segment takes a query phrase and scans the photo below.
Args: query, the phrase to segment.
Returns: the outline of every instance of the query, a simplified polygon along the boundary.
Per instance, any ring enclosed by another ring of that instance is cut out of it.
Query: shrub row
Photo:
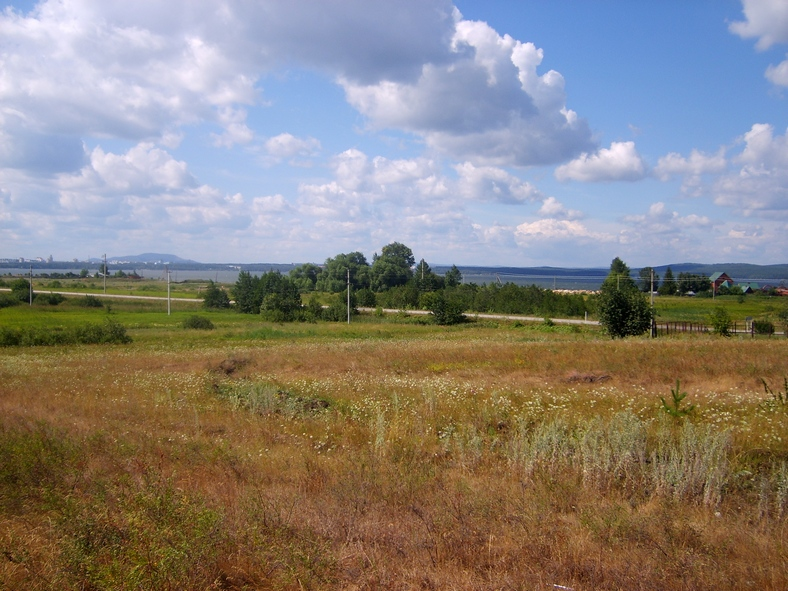
[[[132,339],[127,335],[125,326],[108,318],[103,324],[86,323],[78,326],[65,328],[48,328],[28,327],[15,329],[4,327],[0,328],[0,347],[31,346],[44,346],[78,344],[123,344],[130,343]]]

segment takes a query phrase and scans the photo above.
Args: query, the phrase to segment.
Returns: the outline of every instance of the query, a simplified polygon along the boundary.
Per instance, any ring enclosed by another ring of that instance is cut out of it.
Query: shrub
[[[39,294],[36,299],[44,302],[50,305],[54,306],[58,305],[66,300],[64,296],[58,293],[52,293],[48,294]]]
[[[25,346],[46,346],[76,344],[124,344],[129,343],[133,340],[127,335],[125,327],[117,322],[108,319],[102,324],[86,323],[80,326],[64,329],[58,327],[49,329],[30,327],[16,329],[0,327],[0,347]]]
[[[20,301],[12,295],[4,293],[0,295],[0,309],[13,306],[20,304]]]
[[[732,323],[730,316],[725,308],[719,306],[710,314],[709,319],[715,333],[721,336],[727,337],[731,336],[730,330]]]
[[[108,318],[103,324],[86,324],[80,327],[75,330],[76,338],[75,342],[83,344],[124,344],[129,343],[133,340],[127,335],[125,327],[121,324]]]
[[[629,275],[629,269],[626,264],[617,257],[612,261],[610,273],[601,286],[598,298],[598,311],[600,323],[612,338],[622,338],[644,334],[652,325],[653,314],[646,298]]]
[[[31,295],[30,284],[28,280],[21,278],[12,282],[10,286],[12,295],[13,297],[22,302],[28,302]],[[33,298],[35,298],[35,293],[33,293]]]
[[[328,308],[322,308],[321,317],[327,321],[339,322],[346,321],[348,312],[347,306],[346,291],[345,294],[338,294],[331,298]],[[358,313],[358,312],[355,306],[355,298],[353,293],[351,293],[351,314],[353,315]]]
[[[183,320],[183,328],[187,329],[208,330],[213,330],[215,327],[211,320],[205,317],[197,315],[192,315]]]
[[[452,325],[460,323],[465,320],[461,302],[452,298],[446,298],[442,292],[429,292],[422,295],[422,303],[432,314],[435,323],[441,325]]]
[[[774,334],[775,330],[774,324],[767,320],[754,320],[752,323],[752,329],[755,334],[766,335],[770,335]]]
[[[99,308],[103,307],[103,303],[97,296],[87,295],[82,298],[76,299],[76,304],[81,307],[92,308]]]
[[[636,289],[621,290],[609,288],[600,295],[599,318],[602,325],[612,338],[624,338],[628,336],[638,336],[648,331],[652,321],[652,312],[645,297]]]
[[[374,308],[376,305],[376,298],[375,293],[368,289],[362,289],[355,292],[356,299],[357,305],[361,307],[365,307]]]

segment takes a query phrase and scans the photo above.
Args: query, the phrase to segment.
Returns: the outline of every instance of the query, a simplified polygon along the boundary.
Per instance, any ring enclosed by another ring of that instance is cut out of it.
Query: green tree
[[[669,266],[665,272],[662,282],[657,291],[658,291],[659,295],[668,296],[676,295],[678,292],[678,288],[671,268]]]
[[[659,276],[652,267],[648,266],[639,270],[640,287],[641,291],[646,293],[650,293],[652,289],[652,272],[653,274],[653,285],[655,289],[658,289],[659,283]]]
[[[444,278],[445,286],[449,288],[459,286],[462,282],[463,276],[459,269],[455,265],[451,265],[453,266],[445,273]]]
[[[258,311],[268,320],[279,322],[298,320],[303,307],[299,290],[295,283],[277,271],[270,271],[260,278],[261,287],[258,293],[262,293],[262,300]]]
[[[690,272],[680,272],[678,278],[678,285],[677,290],[679,295],[684,295],[690,292],[690,291],[696,294],[711,291],[711,283],[709,278],[703,275],[688,273]]]
[[[350,269],[350,283],[354,291],[370,287],[370,267],[364,255],[358,251],[345,254],[340,254],[326,260],[321,273],[317,276],[315,290],[334,293],[339,293],[345,290],[347,286],[347,274]]]
[[[374,254],[371,272],[372,289],[379,292],[407,284],[413,276],[413,268],[415,264],[415,259],[411,249],[403,244],[394,242],[383,247],[380,255]]]
[[[290,271],[289,276],[290,278],[302,292],[315,291],[318,279],[323,270],[318,265],[311,263],[306,263],[301,265],[300,265]]]
[[[421,259],[419,263],[416,265],[414,277],[416,288],[421,292],[429,292],[439,290],[444,287],[444,278],[434,273],[429,265],[424,259]]]
[[[218,285],[212,281],[210,279],[208,285],[203,295],[203,307],[207,309],[225,309],[230,307],[230,299],[227,293]]]
[[[236,308],[243,313],[259,313],[262,301],[262,296],[258,297],[259,286],[260,282],[257,276],[253,276],[247,271],[241,271],[235,284],[232,289],[232,293]]]
[[[621,338],[640,335],[648,331],[652,322],[652,311],[646,298],[629,275],[629,269],[618,257],[611,263],[611,269],[600,290],[599,301],[599,318],[601,324],[612,338]]]

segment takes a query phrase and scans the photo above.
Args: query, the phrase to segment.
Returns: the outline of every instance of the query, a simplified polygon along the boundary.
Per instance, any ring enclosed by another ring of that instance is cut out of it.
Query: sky
[[[56,261],[160,252],[208,263],[320,263],[337,254],[361,251],[369,260],[387,244],[401,241],[432,265],[607,267],[618,256],[634,268],[686,262],[788,264],[788,0],[666,0],[658,2],[603,0],[185,0],[121,2],[101,0],[0,1],[0,258],[54,257]]]

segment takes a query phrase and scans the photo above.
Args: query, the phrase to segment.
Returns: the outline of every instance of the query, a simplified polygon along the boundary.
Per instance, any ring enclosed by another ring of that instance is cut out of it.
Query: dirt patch
[[[211,368],[211,370],[217,373],[222,373],[227,376],[232,375],[249,364],[250,360],[246,358],[240,358],[232,357],[223,360]]]
[[[567,377],[566,381],[570,383],[600,383],[608,381],[613,378],[608,374],[601,374],[581,373],[573,372]]]

